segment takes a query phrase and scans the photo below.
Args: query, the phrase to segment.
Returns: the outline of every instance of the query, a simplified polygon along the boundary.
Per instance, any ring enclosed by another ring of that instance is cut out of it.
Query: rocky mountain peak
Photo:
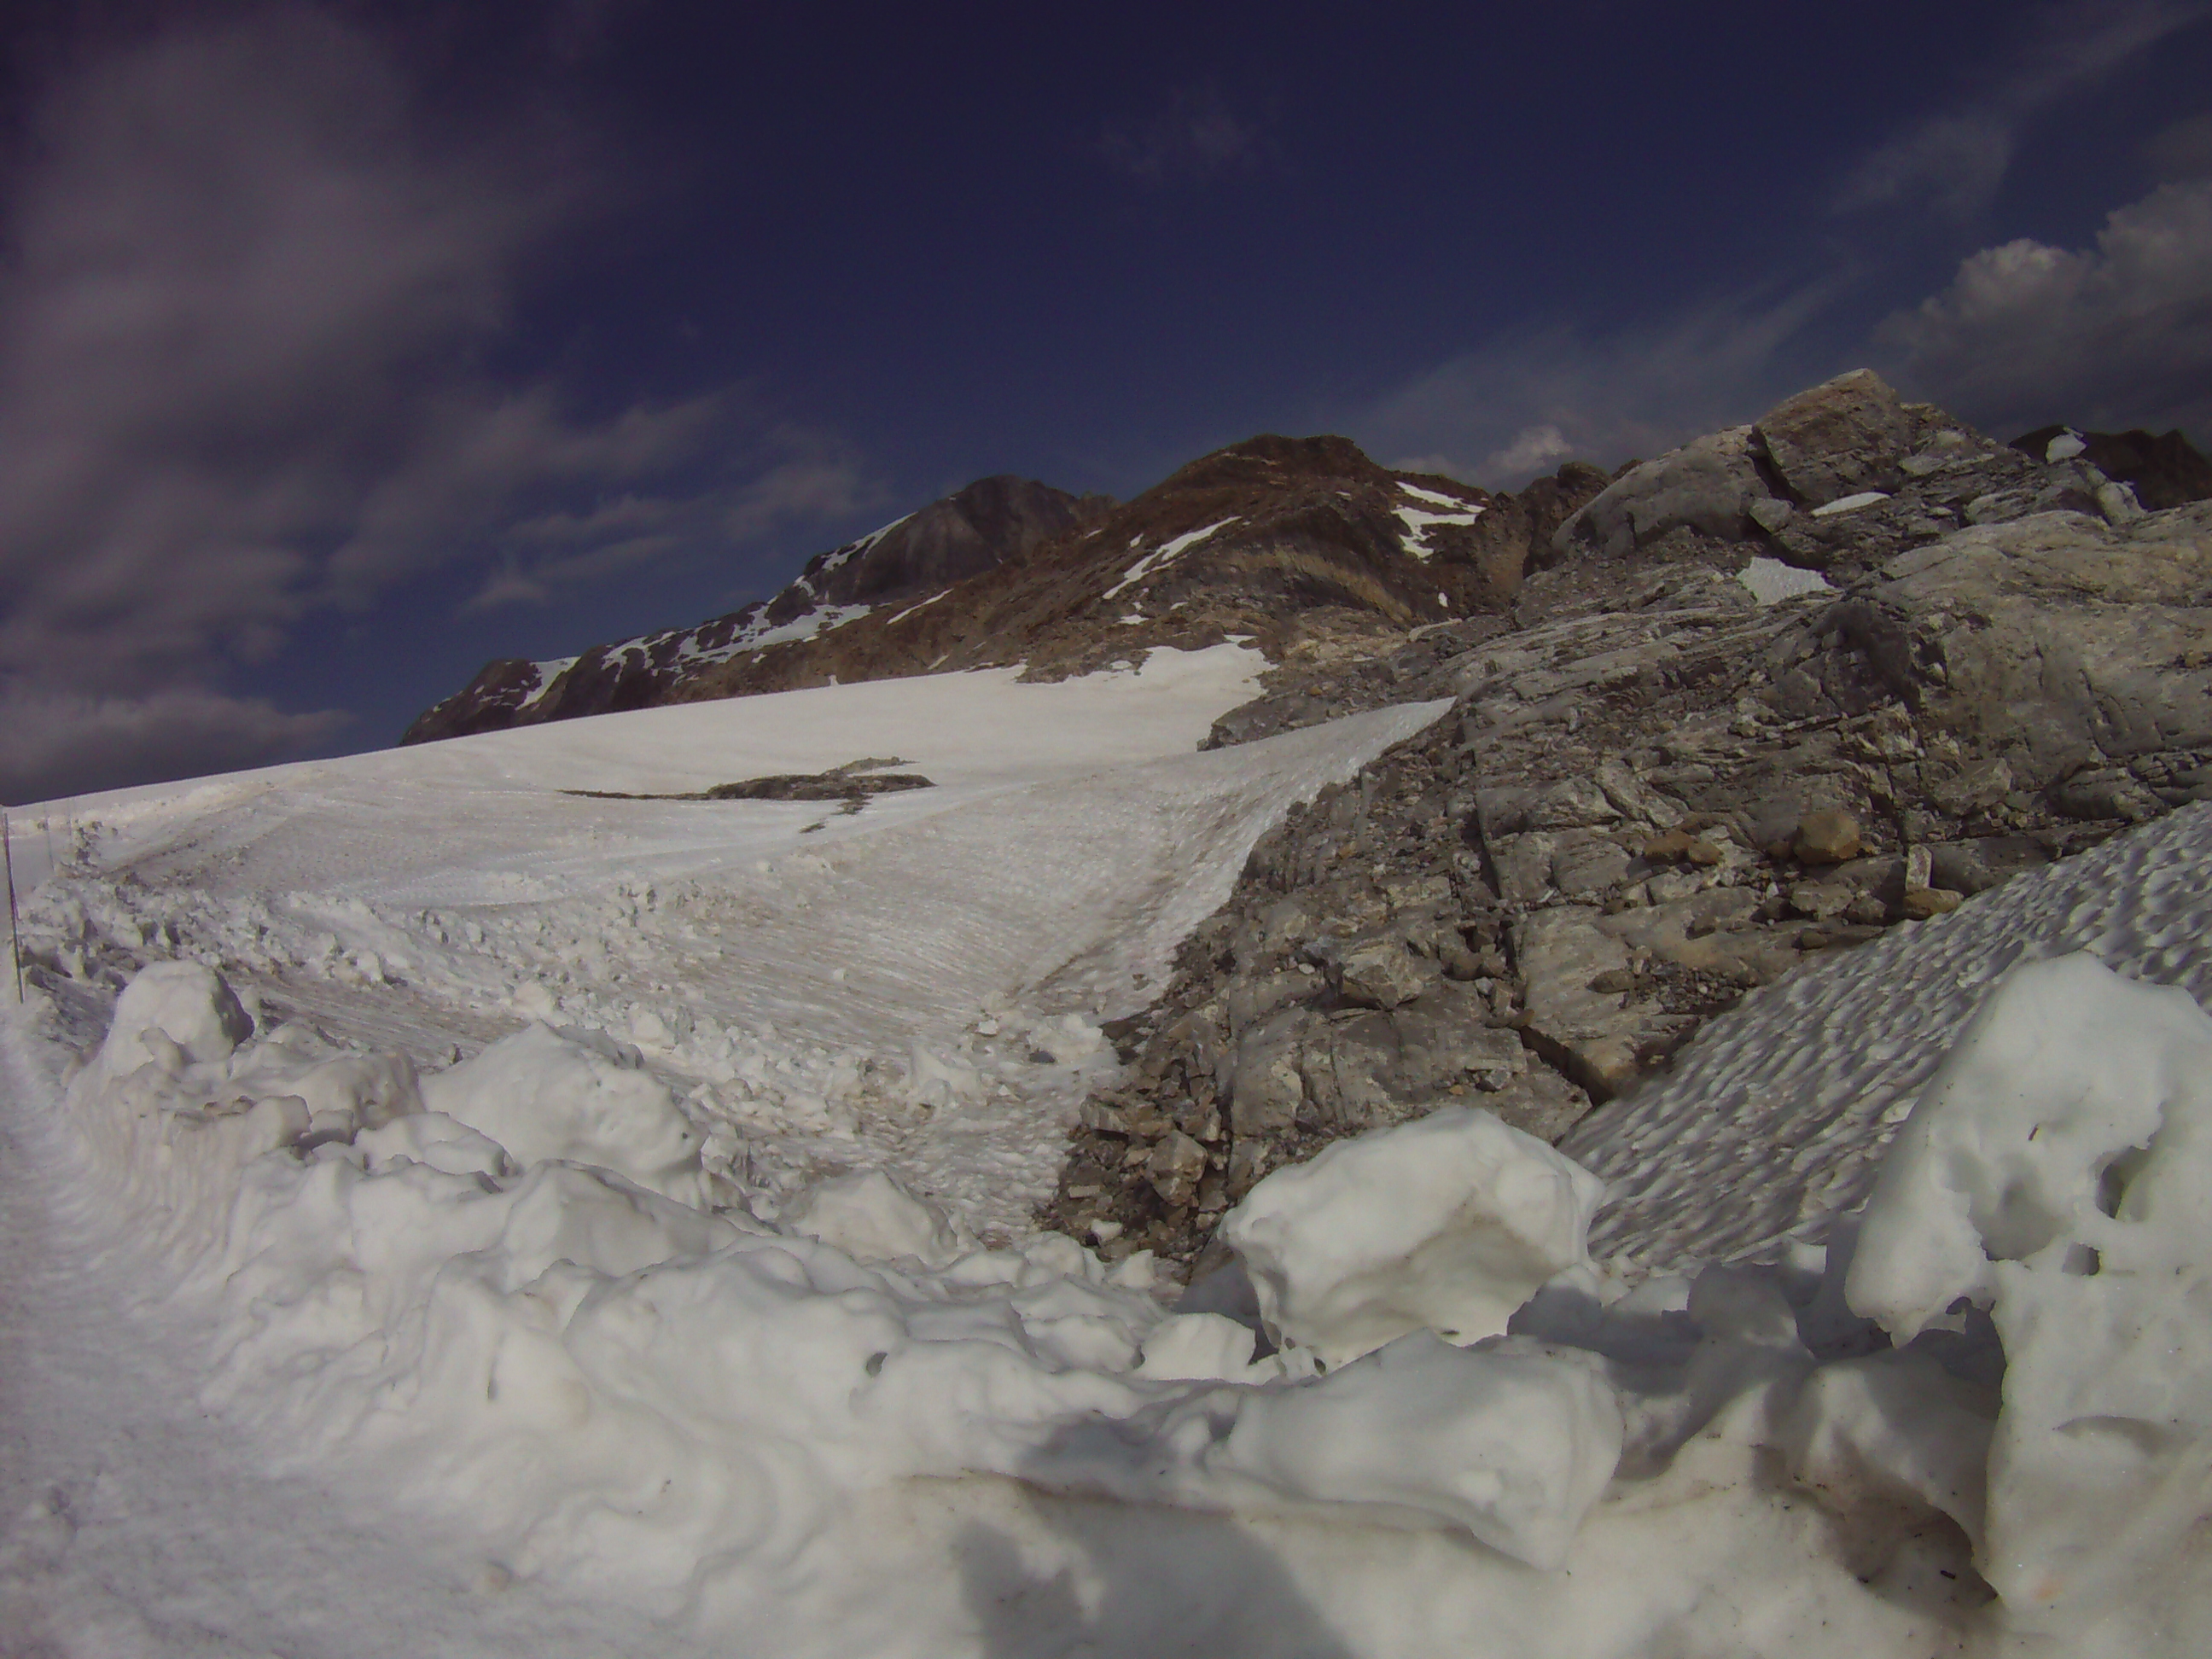
[[[1303,438],[1263,434],[1212,453],[1184,465],[1145,495],[1188,492],[1211,489],[1280,488],[1291,480],[1374,483],[1390,476],[1347,438],[1329,434]]]
[[[1213,451],[1096,520],[924,599],[881,611],[806,641],[777,646],[703,670],[676,691],[680,699],[713,698],[865,678],[1018,664],[1038,678],[1092,672],[1161,647],[1196,649],[1235,637],[1252,640],[1276,662],[1314,648],[1329,655],[1413,628],[1510,605],[1535,546],[1606,480],[1594,467],[1572,466],[1516,499],[1443,477],[1392,471],[1340,435],[1294,437],[1268,433]]]
[[[815,556],[787,593],[811,595],[823,603],[839,605],[883,604],[934,592],[1012,558],[1023,557],[1042,544],[1094,520],[1113,507],[1111,498],[1095,495],[1079,497],[1048,485],[1012,475],[996,475],[978,480],[854,544]]]

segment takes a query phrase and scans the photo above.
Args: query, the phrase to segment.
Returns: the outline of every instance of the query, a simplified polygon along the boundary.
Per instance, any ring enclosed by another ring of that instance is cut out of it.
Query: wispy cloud
[[[2044,9],[2026,43],[1996,78],[1959,107],[1929,116],[1902,131],[1869,154],[1851,169],[1834,199],[1836,211],[1847,213],[1891,207],[1926,207],[1951,220],[1969,220],[1988,207],[2008,174],[2021,133],[2034,119],[2073,94],[2086,90],[2173,33],[2212,15],[2203,0],[2107,0]]]
[[[1147,183],[1210,179],[1255,166],[1262,157],[1262,134],[1257,124],[1237,114],[1216,87],[1199,86],[1173,89],[1161,106],[1141,116],[1120,118],[1107,124],[1096,143],[1096,153],[1115,170]]]
[[[9,260],[0,272],[0,689],[13,710],[36,708],[40,738],[14,743],[14,790],[35,787],[26,755],[82,753],[106,757],[117,777],[258,760],[328,732],[335,717],[286,715],[221,691],[228,674],[272,653],[316,609],[365,606],[438,563],[477,560],[543,591],[669,552],[716,547],[840,505],[819,481],[795,489],[785,474],[830,445],[795,453],[738,392],[586,414],[551,380],[500,379],[483,365],[511,326],[519,277],[600,209],[595,174],[574,135],[526,115],[489,138],[441,131],[416,102],[404,65],[381,39],[305,5],[161,27],[80,62],[40,89],[4,180]],[[673,532],[655,541],[595,514],[598,502],[654,499]],[[565,515],[572,534],[541,556],[525,527]]]
[[[2202,435],[2212,431],[2212,178],[2166,185],[2110,215],[2094,249],[2071,250],[2024,239],[1980,250],[1965,260],[1945,289],[1884,322],[1875,337],[1899,381],[2002,436],[2058,419],[2088,426],[2179,425]]]
[[[1562,325],[1514,330],[1403,384],[1351,418],[1352,433],[1376,453],[1410,459],[1400,463],[1494,487],[1512,488],[1576,455],[1609,465],[1632,455],[1650,455],[1706,430],[1752,419],[1771,403],[1834,367],[1803,340],[1808,325],[1849,283],[1844,274],[1782,293],[1729,296],[1607,335]]]
[[[2175,122],[2152,137],[2142,148],[2144,160],[2158,183],[2212,177],[2212,112],[2207,112]]]

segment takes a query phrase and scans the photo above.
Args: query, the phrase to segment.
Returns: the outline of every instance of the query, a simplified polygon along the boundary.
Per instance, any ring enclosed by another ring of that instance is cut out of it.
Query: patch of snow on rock
[[[1123,579],[1103,595],[1110,600],[1177,559],[1182,553],[1204,542],[1237,521],[1234,516],[1174,538],[1133,562],[1125,573]]]
[[[1820,572],[1802,569],[1766,556],[1754,556],[1739,574],[1739,580],[1762,606],[1812,593],[1835,591]]]
[[[1830,517],[1858,510],[1891,498],[1885,491],[1863,491],[1846,495],[1812,508],[1812,517]]]

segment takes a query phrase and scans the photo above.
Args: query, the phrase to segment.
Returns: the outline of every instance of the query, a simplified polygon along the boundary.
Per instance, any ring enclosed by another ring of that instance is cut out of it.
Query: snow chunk
[[[360,1133],[354,1140],[372,1171],[385,1170],[401,1160],[419,1164],[447,1176],[480,1175],[495,1180],[514,1173],[514,1165],[501,1146],[455,1119],[437,1112],[417,1112]]]
[[[2087,449],[2086,442],[2078,433],[2069,428],[2051,439],[2045,447],[2045,458],[2046,464],[2055,464],[2082,454]]]
[[[1762,606],[1812,593],[1835,591],[1820,572],[1801,569],[1765,556],[1754,556],[1737,577]]]
[[[1288,1495],[1409,1510],[1446,1517],[1493,1548],[1544,1570],[1563,1566],[1578,1527],[1615,1472],[1623,1437],[1618,1397],[1585,1358],[1510,1341],[1465,1352],[1418,1332],[1401,1338],[1318,1384],[1261,1394],[1248,1402],[1227,1442],[1223,1464]]]
[[[1296,1386],[1209,1390],[1120,1425],[1097,1425],[1072,1432],[1054,1454],[1032,1463],[1031,1479],[1141,1500],[1243,1510],[1315,1502],[1362,1506],[1376,1521],[1460,1527],[1493,1549],[1546,1571],[1564,1565],[1579,1526],[1615,1472],[1624,1437],[1620,1401],[1595,1357],[1514,1338],[1463,1351],[1423,1332],[1406,1335],[1337,1372]]]
[[[314,1120],[344,1120],[349,1136],[356,1127],[374,1129],[422,1111],[419,1082],[413,1063],[403,1054],[338,1054],[283,1079],[283,1091],[302,1099]]]
[[[1334,1144],[1310,1163],[1279,1170],[1262,1180],[1223,1223],[1223,1237],[1246,1264],[1267,1328],[1336,1365],[1425,1327],[1462,1344],[1504,1332],[1510,1316],[1549,1278],[1586,1261],[1585,1233],[1605,1186],[1596,1176],[1484,1109],[1450,1106],[1411,1123]]]
[[[1812,517],[1828,517],[1852,512],[1891,498],[1885,491],[1866,491],[1850,495],[1812,508]]]
[[[1253,1381],[1255,1334],[1249,1327],[1220,1313],[1197,1311],[1170,1315],[1153,1328],[1143,1340],[1139,1371],[1144,1377],[1164,1380]]]
[[[782,1213],[781,1221],[787,1230],[832,1246],[859,1261],[889,1261],[908,1258],[929,1267],[944,1267],[957,1257],[967,1245],[939,1208],[916,1197],[883,1170],[856,1171],[818,1182]]]
[[[496,1042],[468,1061],[422,1081],[422,1103],[489,1137],[525,1165],[555,1158],[602,1167],[678,1202],[695,1203],[703,1199],[700,1138],[681,1114],[669,1089],[645,1069],[636,1053],[596,1034],[534,1024]]]
[[[121,994],[99,1057],[102,1068],[112,1076],[125,1076],[151,1061],[173,1073],[189,1063],[214,1064],[225,1060],[252,1033],[252,1022],[228,984],[214,969],[194,962],[156,961],[141,969]]]
[[[1948,1322],[1961,1298],[1991,1309],[2008,1363],[1990,1458],[1984,1573],[2015,1613],[2094,1608],[2161,1571],[2212,1506],[2202,1472],[2212,1461],[2212,1022],[2184,991],[2124,981],[2086,952],[2020,966],[2005,977],[1959,1039],[1901,1128],[1871,1198],[1845,1288],[1850,1305],[1904,1339]]]

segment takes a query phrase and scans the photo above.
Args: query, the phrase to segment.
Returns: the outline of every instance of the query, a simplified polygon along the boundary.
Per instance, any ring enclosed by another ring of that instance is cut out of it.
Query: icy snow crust
[[[84,805],[143,885],[64,874],[35,896],[42,949],[133,927],[151,954],[82,1066],[11,1027],[7,1224],[41,1196],[52,1272],[17,1273],[0,1317],[38,1340],[6,1424],[29,1460],[0,1549],[0,1622],[59,1652],[580,1652],[1650,1655],[2199,1652],[2209,1635],[2195,1534],[2212,1440],[2201,1166],[2212,1143],[2212,1025],[2187,995],[2113,975],[2199,985],[2212,814],[2200,809],[1973,902],[1906,947],[1872,946],[1717,1021],[1672,1081],[1583,1151],[1625,1197],[1582,1246],[1599,1180],[1481,1113],[1455,1108],[1270,1176],[1232,1219],[1279,1351],[1221,1313],[1171,1310],[1138,1258],[1112,1269],[1066,1238],[1020,1233],[1015,1197],[1050,1172],[1060,1109],[1109,1066],[1095,1022],[1134,1003],[1274,813],[1441,712],[1398,709],[1224,752],[1175,753],[1242,693],[1250,665],[1236,652],[1155,656],[1143,674],[1033,689],[1001,675],[795,695],[769,727],[739,723],[776,699],[595,720]],[[902,755],[940,782],[805,833],[819,807],[582,801],[549,786],[659,787],[839,762]],[[1889,1137],[1900,1146],[1859,1228],[1821,1206],[1873,1185]],[[1791,1137],[1803,1099],[1835,1103],[1836,1133]],[[316,989],[315,1029],[252,1016]],[[64,994],[40,1029],[64,1034],[90,1005]],[[193,1503],[202,1469],[242,1512]],[[307,1596],[283,1568],[324,1564]]]
[[[2127,978],[2180,988],[2202,1005],[2212,1004],[2212,807],[2191,806],[2075,858],[2021,875],[1948,915],[1896,933],[1758,991],[1704,1029],[1664,1074],[1616,1110],[1594,1115],[1566,1136],[1560,1149],[1609,1182],[1613,1200],[1593,1227],[1592,1249],[1656,1269],[1707,1261],[1783,1258],[1795,1244],[1823,1243],[1836,1218],[1858,1208],[1871,1193],[1884,1149],[1998,977],[2020,961],[2087,951]]]

